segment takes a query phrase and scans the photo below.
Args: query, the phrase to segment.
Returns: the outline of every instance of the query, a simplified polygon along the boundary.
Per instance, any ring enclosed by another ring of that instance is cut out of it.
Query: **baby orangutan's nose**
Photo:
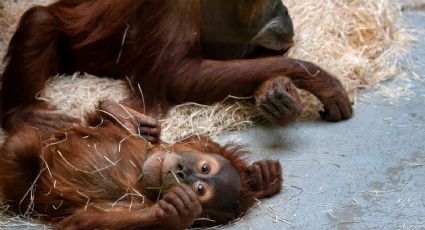
[[[167,177],[169,182],[172,183],[180,183],[191,184],[193,181],[195,176],[192,169],[191,168],[186,166],[182,163],[178,163],[175,169],[176,170],[170,170],[170,172],[168,176]]]

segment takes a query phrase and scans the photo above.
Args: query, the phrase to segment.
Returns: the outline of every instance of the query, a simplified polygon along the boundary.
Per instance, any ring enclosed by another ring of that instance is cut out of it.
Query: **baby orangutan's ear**
[[[262,160],[256,162],[249,166],[247,168],[245,172],[247,177],[247,181],[246,182],[249,190],[254,194],[254,198],[259,199],[272,196],[280,192],[283,184],[281,165],[279,161],[269,160]]]

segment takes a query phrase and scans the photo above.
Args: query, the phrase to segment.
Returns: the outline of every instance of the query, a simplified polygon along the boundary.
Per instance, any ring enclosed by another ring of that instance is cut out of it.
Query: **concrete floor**
[[[360,101],[355,106],[355,115],[351,120],[339,123],[313,122],[298,122],[289,128],[257,127],[242,133],[232,134],[222,138],[223,142],[232,139],[239,139],[238,143],[247,144],[254,154],[249,158],[255,160],[264,158],[279,159],[284,166],[285,180],[283,193],[264,201],[240,222],[224,228],[229,230],[246,229],[416,229],[425,229],[425,48],[425,35],[422,34],[409,57],[413,64],[413,70],[424,79],[423,83],[415,81],[412,88],[414,95],[399,98],[395,103],[390,103],[387,98],[378,97],[375,92],[366,92],[371,99]],[[416,12],[406,14],[408,23],[425,32],[425,12]],[[391,82],[387,86],[392,86],[401,83]]]

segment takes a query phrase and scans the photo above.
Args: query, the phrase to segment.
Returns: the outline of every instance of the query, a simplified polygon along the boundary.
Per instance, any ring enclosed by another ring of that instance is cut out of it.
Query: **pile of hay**
[[[405,27],[399,20],[399,4],[389,0],[338,0],[320,1],[308,0],[304,1],[284,0],[289,9],[294,22],[296,33],[296,44],[289,52],[288,56],[314,62],[331,72],[341,80],[354,101],[358,89],[374,85],[391,78],[397,74],[399,61],[404,53],[406,45],[412,38]],[[247,100],[238,99],[236,103],[220,103],[210,106],[191,104],[179,106],[172,110],[169,118],[163,121],[163,136],[165,141],[171,142],[190,133],[206,134],[215,136],[226,130],[239,130],[251,126],[258,115]],[[99,99],[109,98],[120,100],[126,97],[127,93],[125,82],[102,78],[102,79],[83,74],[72,78],[56,77],[50,81],[46,90],[40,93],[39,98],[47,101],[59,109],[76,116],[81,116],[88,111],[93,110],[96,103]],[[5,54],[8,42],[23,11],[34,4],[46,4],[50,0],[40,0],[22,1],[4,0],[0,9],[0,57]],[[315,118],[320,107],[320,103],[313,97],[303,93],[304,117]],[[0,65],[0,72],[4,69],[4,64]]]

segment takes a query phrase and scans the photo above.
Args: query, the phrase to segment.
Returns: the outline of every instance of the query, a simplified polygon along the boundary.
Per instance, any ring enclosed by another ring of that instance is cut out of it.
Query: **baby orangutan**
[[[223,147],[203,137],[193,136],[170,146],[158,145],[160,131],[157,121],[125,106],[109,101],[100,103],[98,111],[88,118],[89,127],[77,127],[52,133],[43,132],[30,126],[21,125],[12,130],[1,150],[0,163],[0,189],[2,196],[15,212],[24,215],[39,215],[42,221],[56,229],[182,229],[192,226],[207,226],[224,224],[241,216],[254,204],[256,199],[269,197],[280,192],[282,184],[281,166],[278,161],[264,160],[248,165],[242,160],[243,154],[239,146],[227,145]]]

